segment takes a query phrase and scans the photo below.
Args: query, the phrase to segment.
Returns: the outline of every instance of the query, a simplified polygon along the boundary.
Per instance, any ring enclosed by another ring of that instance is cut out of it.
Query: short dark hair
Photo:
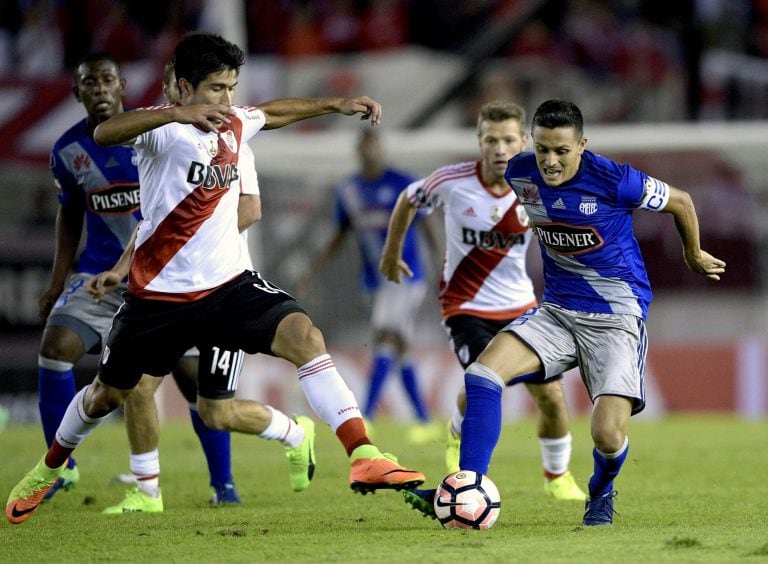
[[[176,80],[175,69],[175,61],[173,58],[164,65],[163,74],[163,82],[167,85],[169,85]]]
[[[104,61],[114,65],[118,73],[118,76],[121,76],[121,72],[120,65],[114,57],[108,53],[103,51],[96,51],[87,53],[79,58],[76,62],[73,68],[73,81],[77,83],[79,75],[78,69],[79,69],[81,65]]]
[[[550,99],[539,105],[534,114],[532,121],[532,127],[540,127],[551,129],[572,127],[580,139],[583,135],[583,117],[579,108],[571,101],[560,99]]]
[[[483,121],[499,122],[513,119],[519,121],[521,132],[525,126],[526,115],[525,111],[522,107],[508,100],[493,100],[483,104],[478,112],[477,125],[478,135],[480,132],[480,126]]]
[[[242,50],[236,45],[215,34],[204,32],[193,32],[186,35],[176,46],[174,56],[176,79],[184,78],[195,88],[210,74],[226,70],[232,70],[239,71],[245,60],[245,56]]]

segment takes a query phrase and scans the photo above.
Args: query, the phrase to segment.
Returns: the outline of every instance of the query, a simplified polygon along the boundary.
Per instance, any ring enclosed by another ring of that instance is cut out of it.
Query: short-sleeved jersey
[[[351,227],[354,231],[361,254],[363,287],[370,291],[375,290],[384,280],[378,268],[388,228],[389,218],[400,193],[413,181],[414,177],[393,169],[387,169],[378,178],[371,180],[356,174],[340,184],[336,190],[336,222],[342,230]],[[424,277],[423,262],[414,225],[406,233],[403,248],[403,259],[413,271],[413,277],[405,279],[405,283],[421,282]]]
[[[258,182],[258,176],[255,167],[255,158],[253,153],[247,143],[242,143],[240,149],[239,162],[240,184],[240,195],[249,195],[260,196],[260,188]],[[248,247],[248,231],[246,229],[241,232],[241,241],[244,246],[248,260],[249,268],[253,270],[253,265]]]
[[[408,201],[416,207],[431,209],[443,207],[445,217],[446,255],[442,272],[439,299],[444,319],[461,314],[492,320],[503,320],[515,318],[536,304],[532,282],[527,273],[525,263],[527,250],[531,237],[525,213],[514,192],[510,190],[502,195],[495,194],[482,182],[479,161],[460,163],[439,168],[429,176],[410,185],[407,189]]]
[[[61,206],[81,206],[85,213],[86,239],[84,247],[77,261],[77,272],[95,274],[109,269],[117,262],[140,219],[140,194],[135,152],[132,148],[123,146],[101,147],[95,143],[88,128],[87,120],[83,119],[68,130],[54,144],[50,157],[50,167],[53,174]]]
[[[633,233],[632,214],[635,209],[662,211],[669,199],[669,186],[627,165],[622,165],[586,150],[582,156],[579,171],[572,179],[557,187],[550,187],[543,181],[532,153],[520,154],[509,161],[505,177],[524,205],[539,241],[544,267],[544,301],[577,311],[600,313],[631,314],[645,319],[652,294],[640,249]]]
[[[206,132],[191,124],[170,123],[139,135],[134,142],[138,158],[142,210],[144,218],[137,235],[136,248],[131,264],[128,286],[133,294],[143,298],[176,301],[190,301],[200,299],[250,267],[250,258],[237,230],[237,206],[241,188],[239,155],[241,147],[265,125],[266,116],[257,108],[233,106],[235,113],[217,132]]]

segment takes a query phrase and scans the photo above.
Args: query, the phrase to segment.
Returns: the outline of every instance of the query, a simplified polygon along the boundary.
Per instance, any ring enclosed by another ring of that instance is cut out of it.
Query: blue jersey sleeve
[[[646,175],[628,165],[622,165],[623,173],[621,181],[618,186],[617,201],[618,207],[629,209],[633,209],[638,207],[643,197],[644,191],[644,182]]]
[[[73,203],[82,204],[84,201],[84,195],[83,191],[77,183],[74,177],[58,154],[58,150],[55,146],[50,156],[50,169],[53,176],[57,191],[57,196],[61,205],[65,205]]]

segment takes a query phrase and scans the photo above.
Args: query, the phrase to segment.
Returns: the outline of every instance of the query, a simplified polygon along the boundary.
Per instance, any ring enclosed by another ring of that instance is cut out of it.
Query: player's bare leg
[[[308,401],[317,415],[332,428],[343,445],[352,462],[350,485],[353,490],[365,493],[379,489],[411,489],[423,483],[424,475],[419,472],[401,467],[392,456],[387,456],[372,444],[366,433],[365,428],[356,399],[336,369],[331,358],[327,353],[322,334],[305,313],[295,312],[284,317],[279,323],[272,344],[272,353],[296,365],[300,383]]]

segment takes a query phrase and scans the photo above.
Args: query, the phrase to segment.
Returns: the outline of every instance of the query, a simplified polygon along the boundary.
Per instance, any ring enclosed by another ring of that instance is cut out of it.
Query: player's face
[[[94,124],[98,124],[123,111],[122,100],[125,90],[125,80],[120,78],[118,70],[111,61],[95,61],[81,64],[78,68],[76,74],[76,80],[73,90],[76,97],[84,106],[90,120]]]
[[[485,120],[480,123],[478,137],[479,145],[482,157],[482,166],[484,178],[496,181],[503,180],[508,160],[522,151],[527,143],[527,135],[522,131],[522,127],[518,120],[510,119],[498,122]]]
[[[238,70],[227,69],[214,73],[210,74],[193,89],[183,87],[180,80],[181,93],[182,95],[182,103],[191,104],[221,104],[229,106],[232,105],[235,89],[238,83]],[[189,83],[182,81],[189,87]]]
[[[537,164],[544,181],[549,186],[558,186],[568,181],[577,174],[587,139],[583,137],[578,137],[574,127],[565,127],[552,129],[537,126],[533,128],[532,135]]]

